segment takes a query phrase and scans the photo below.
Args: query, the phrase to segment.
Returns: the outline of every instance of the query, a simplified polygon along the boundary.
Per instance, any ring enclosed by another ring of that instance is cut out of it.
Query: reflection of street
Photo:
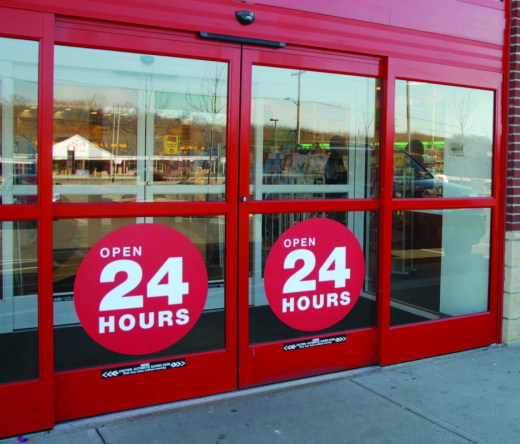
[[[28,221],[26,222],[4,222],[2,226],[2,233],[0,245],[0,252],[6,248],[11,251],[4,257],[0,263],[1,270],[0,277],[0,282],[2,286],[2,293],[0,297],[0,301],[4,300],[12,296],[16,296],[34,295],[38,294],[38,277],[37,226],[35,221]],[[36,310],[36,304],[32,305],[30,310]],[[12,226],[12,228],[7,227],[6,225]],[[8,244],[4,245],[7,239]],[[4,285],[8,285],[7,289]]]

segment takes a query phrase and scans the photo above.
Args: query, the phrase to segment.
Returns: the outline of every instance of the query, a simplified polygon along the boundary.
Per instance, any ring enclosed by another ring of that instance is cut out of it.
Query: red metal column
[[[390,325],[390,296],[391,262],[392,220],[393,157],[395,112],[395,71],[392,59],[385,60],[382,88],[381,120],[382,124],[381,145],[381,181],[380,185],[381,191],[380,229],[378,299],[378,358],[380,365],[386,365],[388,353],[388,337]]]
[[[53,96],[54,34],[54,14],[44,14],[43,37],[40,50],[40,83],[39,90],[40,104],[39,108],[40,112],[40,143],[38,149],[39,156],[38,169],[38,197],[40,209],[38,224],[39,313],[40,345],[40,379],[44,384],[43,397],[47,400],[45,409],[43,413],[45,422],[49,428],[54,425],[55,412],[54,393],[54,365],[53,342],[53,254],[52,178]]]

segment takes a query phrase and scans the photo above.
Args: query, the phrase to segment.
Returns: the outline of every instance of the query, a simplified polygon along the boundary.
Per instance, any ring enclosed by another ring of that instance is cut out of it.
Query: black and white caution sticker
[[[326,337],[316,338],[309,340],[297,342],[285,343],[283,345],[283,351],[290,351],[309,348],[326,345],[330,345],[339,343],[346,342],[347,338],[345,334],[341,335],[337,335]]]
[[[172,369],[184,367],[186,366],[186,361],[183,357],[182,359],[178,359],[159,362],[145,363],[136,366],[105,369],[101,370],[101,378],[104,379],[150,372]]]

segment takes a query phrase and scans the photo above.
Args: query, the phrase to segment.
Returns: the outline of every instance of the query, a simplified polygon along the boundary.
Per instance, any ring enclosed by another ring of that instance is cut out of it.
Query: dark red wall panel
[[[117,0],[94,0],[78,2],[65,2],[58,0],[18,0],[17,7],[30,10],[52,12],[58,15],[189,31],[201,31],[261,39],[282,41],[296,45],[339,50],[373,55],[406,58],[497,71],[503,70],[503,47],[505,35],[506,11],[458,0],[438,0],[434,2],[411,0],[325,0],[321,2],[306,0],[261,0],[255,4],[226,0],[192,0],[188,2],[157,0],[145,2]],[[246,8],[256,13],[257,19],[252,26],[241,26],[235,18],[235,11]],[[13,3],[6,0],[0,0],[0,6]],[[489,0],[490,5],[496,5],[495,0]],[[313,10],[301,11],[312,6]]]
[[[319,2],[314,0],[257,0],[253,3],[339,17],[445,35],[502,45],[504,43],[505,19],[504,3],[491,0],[470,1],[450,0],[421,1],[413,0],[332,0]]]

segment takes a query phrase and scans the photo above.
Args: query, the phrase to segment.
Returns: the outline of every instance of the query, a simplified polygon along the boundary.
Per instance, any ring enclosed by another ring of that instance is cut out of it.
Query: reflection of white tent
[[[78,135],[75,135],[53,146],[53,160],[67,160],[67,155],[69,151],[74,151],[74,160],[101,160],[110,161],[114,159],[114,155],[107,151],[94,145],[84,138]]]

